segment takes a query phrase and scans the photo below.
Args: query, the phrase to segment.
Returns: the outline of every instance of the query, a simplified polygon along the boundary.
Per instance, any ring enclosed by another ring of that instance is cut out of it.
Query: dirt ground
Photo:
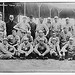
[[[66,60],[62,61],[50,59],[45,60],[41,60],[31,59],[27,60],[29,59],[24,60],[20,60],[18,59],[16,60],[0,60],[0,72],[74,72],[75,70],[75,60],[70,61]]]

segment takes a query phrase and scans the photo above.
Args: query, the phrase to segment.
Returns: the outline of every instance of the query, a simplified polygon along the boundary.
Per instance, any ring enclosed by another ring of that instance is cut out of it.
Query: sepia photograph
[[[12,73],[18,73],[33,72],[31,73],[38,72],[44,72],[53,73],[60,72],[58,73],[65,72],[75,72],[75,2],[0,2],[0,72],[7,73],[11,72]]]

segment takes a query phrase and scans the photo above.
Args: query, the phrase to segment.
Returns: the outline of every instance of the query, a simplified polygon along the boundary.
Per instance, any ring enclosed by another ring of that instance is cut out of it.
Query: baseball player
[[[28,41],[28,38],[26,36],[23,40],[23,44],[22,42],[18,48],[18,52],[20,53],[20,57],[22,54],[22,57],[27,57],[33,52],[33,48],[32,43],[31,45]]]
[[[72,60],[75,54],[75,45],[74,38],[72,37],[70,37],[68,42],[62,47],[61,52],[61,56],[64,60],[65,58],[65,53],[68,52],[68,60]]]
[[[12,46],[8,44],[8,39],[6,38],[4,38],[2,43],[0,43],[0,58],[12,58],[14,56],[16,49]]]
[[[57,38],[56,33],[53,33],[53,36],[50,38],[48,43],[50,48],[50,55],[53,56],[57,57],[60,56],[60,50],[59,41],[60,43],[58,36]]]
[[[48,46],[45,42],[44,44],[44,39],[42,38],[40,38],[39,41],[38,45],[37,43],[34,49],[34,51],[38,56],[43,57],[46,55],[48,55],[46,54],[50,52],[48,51],[50,51]]]

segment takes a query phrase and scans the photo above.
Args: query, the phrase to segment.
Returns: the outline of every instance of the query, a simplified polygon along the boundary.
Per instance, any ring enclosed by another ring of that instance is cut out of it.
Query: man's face
[[[11,22],[12,21],[14,20],[14,16],[12,15],[11,14],[9,18]]]
[[[54,32],[53,37],[56,37],[56,33],[55,34]]]
[[[24,16],[23,21],[24,22],[26,22],[26,18]]]
[[[43,18],[41,18],[39,19],[40,23],[43,23]]]
[[[53,19],[55,20],[56,23],[58,20],[58,18]]]
[[[3,44],[6,45],[8,43],[7,40],[3,40]]]
[[[44,43],[44,40],[40,40],[39,43],[42,44]]]
[[[66,19],[66,23],[69,23],[69,19]]]
[[[47,19],[47,23],[50,23],[52,21],[49,19]]]
[[[31,33],[27,33],[28,36],[31,36]]]
[[[43,32],[39,32],[39,36],[43,37],[41,36],[43,36]]]
[[[65,33],[67,33],[67,29],[65,28],[63,29]]]
[[[24,40],[24,43],[27,44],[28,42],[28,40]]]
[[[23,37],[25,34],[25,32],[21,32],[22,34]]]
[[[30,18],[30,22],[34,21],[32,20],[34,19]]]
[[[16,35],[16,30],[12,30],[12,35]]]
[[[70,44],[73,44],[73,40],[71,39],[69,40]]]

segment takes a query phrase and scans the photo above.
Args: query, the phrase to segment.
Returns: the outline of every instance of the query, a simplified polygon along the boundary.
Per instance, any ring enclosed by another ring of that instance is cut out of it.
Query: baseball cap
[[[58,19],[58,16],[53,17],[56,19]]]

